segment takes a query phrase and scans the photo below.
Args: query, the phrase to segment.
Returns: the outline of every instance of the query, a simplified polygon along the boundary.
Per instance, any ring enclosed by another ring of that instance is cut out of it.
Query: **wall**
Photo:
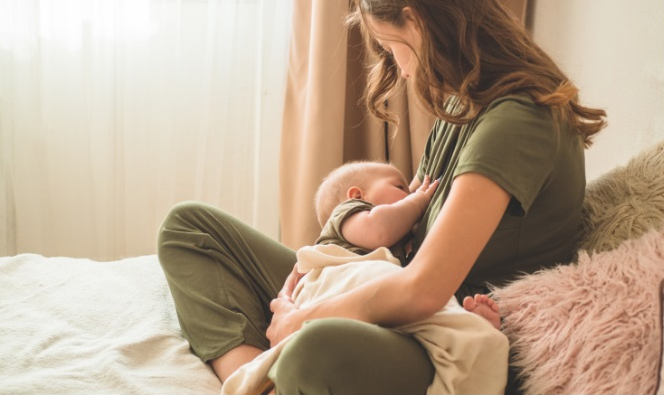
[[[581,90],[581,100],[588,105],[605,109],[608,115],[609,126],[595,139],[595,144],[586,152],[587,178],[591,180],[619,165],[623,165],[632,157],[645,148],[664,139],[664,0],[640,0],[632,2],[621,0],[530,0],[529,23],[533,31],[534,38],[561,66]]]

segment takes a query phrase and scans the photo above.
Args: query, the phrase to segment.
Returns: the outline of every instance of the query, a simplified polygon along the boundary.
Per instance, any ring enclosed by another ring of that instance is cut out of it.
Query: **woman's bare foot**
[[[468,311],[476,314],[488,320],[496,329],[500,330],[500,316],[498,304],[486,295],[480,294],[476,294],[474,298],[469,296],[463,299],[463,307]]]

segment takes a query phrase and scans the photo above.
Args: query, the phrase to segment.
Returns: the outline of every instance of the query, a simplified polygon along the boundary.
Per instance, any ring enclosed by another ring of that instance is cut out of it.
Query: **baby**
[[[419,188],[411,193],[408,183],[403,173],[391,164],[376,162],[350,162],[332,171],[321,184],[316,194],[315,203],[317,218],[323,229],[315,244],[335,244],[362,255],[383,246],[388,246],[393,255],[401,261],[402,267],[407,264],[410,251],[409,240],[413,229],[425,211],[438,185],[438,181],[431,182],[427,176]]]
[[[315,244],[336,244],[360,255],[364,255],[382,246],[387,246],[404,267],[411,260],[410,240],[412,230],[424,213],[438,185],[438,180],[431,182],[428,175],[417,189],[411,192],[408,182],[402,172],[394,166],[387,163],[364,161],[358,161],[345,164],[332,171],[321,183],[315,197],[315,206],[318,220],[322,227],[321,233]],[[466,297],[463,301],[464,308],[485,318],[496,328],[500,330],[500,318],[498,305],[486,295],[479,294],[474,297]]]
[[[316,210],[323,229],[316,245],[301,247],[297,252],[297,264],[295,268],[298,280],[292,291],[292,303],[298,307],[306,307],[351,290],[382,275],[399,272],[408,261],[408,242],[411,231],[426,209],[439,184],[426,177],[412,193],[404,175],[392,165],[373,162],[352,162],[335,170],[323,181],[316,195]],[[427,392],[431,394],[450,393],[503,393],[506,382],[509,345],[507,339],[480,310],[488,310],[499,320],[499,314],[491,308],[496,305],[484,296],[479,297],[475,307],[469,314],[452,296],[444,308],[427,319],[391,329],[410,335],[420,342],[429,355],[436,372]],[[275,389],[270,377],[271,368],[289,342],[298,335],[296,331],[239,369],[224,382],[221,394],[275,393]]]

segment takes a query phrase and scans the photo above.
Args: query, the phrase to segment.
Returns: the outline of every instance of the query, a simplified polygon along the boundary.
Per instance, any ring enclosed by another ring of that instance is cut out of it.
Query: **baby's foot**
[[[476,294],[474,298],[469,296],[463,299],[463,307],[468,311],[476,314],[488,320],[496,329],[500,330],[500,317],[498,304],[486,295],[480,294]]]

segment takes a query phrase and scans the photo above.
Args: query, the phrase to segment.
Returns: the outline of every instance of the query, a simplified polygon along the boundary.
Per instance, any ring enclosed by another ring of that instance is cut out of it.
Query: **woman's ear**
[[[417,16],[411,7],[404,7],[402,10],[402,15],[404,20],[408,22],[413,22],[416,26],[420,26],[416,23],[417,21]]]
[[[410,28],[415,30],[419,35],[420,31],[420,25],[418,22],[418,16],[412,8],[408,7],[404,7],[404,8],[401,12],[402,17],[403,15],[403,20],[406,21],[406,25]]]
[[[404,22],[403,28],[407,31],[410,39],[410,43],[413,48],[418,48],[421,44],[421,22],[417,13],[410,7],[406,7],[402,9],[402,15]]]
[[[350,199],[362,199],[363,195],[363,192],[361,188],[357,186],[353,186],[348,189],[347,194],[347,198]]]

